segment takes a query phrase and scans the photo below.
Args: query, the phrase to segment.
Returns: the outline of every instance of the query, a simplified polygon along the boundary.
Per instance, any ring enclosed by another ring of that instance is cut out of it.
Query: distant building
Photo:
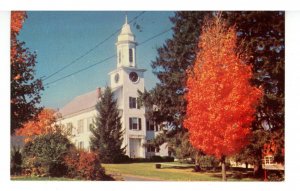
[[[168,150],[165,143],[158,149],[144,147],[144,143],[152,139],[162,131],[158,126],[155,126],[145,118],[145,108],[139,106],[137,102],[138,90],[144,93],[144,72],[147,70],[138,68],[136,60],[136,47],[137,43],[128,23],[127,22],[127,17],[125,23],[123,26],[116,42],[117,52],[117,68],[108,74],[110,78],[110,86],[113,92],[114,96],[117,100],[118,108],[120,112],[122,125],[124,130],[123,146],[126,146],[126,155],[132,158],[145,158],[153,155],[168,156]],[[90,146],[90,137],[91,135],[90,128],[97,113],[95,106],[100,99],[102,90],[100,87],[95,90],[76,97],[62,108],[59,110],[60,118],[58,122],[66,128],[72,130],[71,140],[78,148],[82,149],[89,150]]]

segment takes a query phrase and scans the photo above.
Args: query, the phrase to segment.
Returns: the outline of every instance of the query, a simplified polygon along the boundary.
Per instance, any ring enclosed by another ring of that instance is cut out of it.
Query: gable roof
[[[101,91],[101,90],[102,89],[98,88],[92,91],[76,97],[59,110],[59,112],[62,116],[63,117],[67,115],[73,114],[88,109],[95,107],[100,97]]]

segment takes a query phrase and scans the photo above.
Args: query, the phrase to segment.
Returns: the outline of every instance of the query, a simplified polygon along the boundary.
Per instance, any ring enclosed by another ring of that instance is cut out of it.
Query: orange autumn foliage
[[[246,61],[246,56],[240,53],[236,44],[237,40],[236,32],[234,27],[226,27],[220,18],[216,17],[213,21],[207,21],[202,29],[202,34],[198,45],[200,50],[192,70],[188,71],[187,87],[188,91],[186,95],[187,103],[187,114],[184,123],[184,127],[188,129],[190,134],[190,140],[193,146],[203,151],[209,155],[213,155],[219,158],[232,155],[239,151],[248,144],[248,138],[251,134],[250,126],[253,120],[257,105],[262,95],[261,89],[251,86],[249,81],[252,75],[251,66]]]
[[[11,14],[11,35],[15,35],[14,36],[18,34],[22,27],[23,23],[27,16],[26,17],[26,12],[24,11],[12,11]]]
[[[14,59],[16,58],[17,53],[16,46],[17,40],[16,38],[22,28],[24,22],[27,16],[25,11],[12,11],[11,14],[11,59]],[[13,62],[15,61],[11,60],[11,63],[15,63]]]
[[[280,148],[276,143],[274,140],[273,140],[269,141],[270,142],[264,144],[262,153],[262,157],[269,156],[273,156],[277,154],[277,152],[281,152],[282,155],[284,155],[284,148],[281,148],[280,150]]]
[[[26,137],[25,142],[31,141],[33,137],[33,136],[50,133],[50,132],[54,132],[54,127],[53,125],[55,121],[55,111],[51,109],[46,109],[43,109],[38,115],[36,119],[28,121],[28,122],[24,124],[22,128],[16,130],[15,134],[19,136],[24,136]]]
[[[79,178],[87,180],[103,180],[105,175],[105,169],[101,166],[100,161],[97,154],[94,152],[88,152],[81,150],[71,149],[71,151],[64,157],[64,161],[67,167],[68,167],[68,171],[67,176],[71,178]]]

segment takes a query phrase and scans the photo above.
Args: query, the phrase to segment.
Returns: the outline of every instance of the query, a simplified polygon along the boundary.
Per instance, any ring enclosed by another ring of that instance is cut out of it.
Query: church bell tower
[[[146,141],[146,129],[145,108],[139,105],[137,100],[138,98],[138,91],[144,92],[145,87],[144,84],[144,75],[145,69],[141,69],[137,67],[136,54],[136,49],[137,43],[135,40],[135,36],[132,32],[126,16],[125,21],[123,25],[120,33],[118,36],[116,44],[117,54],[117,65],[116,69],[109,73],[110,79],[110,86],[114,94],[114,96],[117,100],[118,108],[120,112],[122,125],[124,131],[123,140],[123,146],[126,146],[126,155],[132,158],[145,158],[146,154],[146,150],[143,145]]]

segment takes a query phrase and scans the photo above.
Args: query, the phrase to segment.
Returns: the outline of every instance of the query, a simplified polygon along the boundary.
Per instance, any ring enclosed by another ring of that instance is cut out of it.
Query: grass
[[[43,177],[27,176],[13,176],[12,175],[11,180],[15,181],[13,180],[20,181],[76,181],[76,179],[73,179],[61,177]]]
[[[164,166],[164,164],[161,169],[155,169],[155,163],[140,163],[118,164],[102,164],[105,168],[107,173],[112,174],[131,175],[160,180],[171,181],[221,181],[221,172],[192,172],[193,168],[193,165],[186,165],[181,164],[175,163],[164,163],[169,165]],[[258,181],[257,179],[251,178],[234,178],[236,172],[232,171],[227,172],[228,177],[228,181]]]
[[[221,172],[193,172],[194,165],[188,164],[183,164],[176,162],[160,163],[163,164],[169,164],[167,165],[162,165],[162,169],[155,169],[155,164],[157,163],[150,162],[146,163],[140,163],[118,164],[102,164],[106,171],[106,174],[112,175],[115,180],[122,180],[122,175],[133,176],[143,178],[156,180],[171,181],[221,181]],[[80,181],[77,179],[73,179],[61,177],[62,178],[54,177],[42,177],[20,176],[12,176],[10,180],[23,181]],[[236,171],[232,171],[228,170],[227,173],[228,181],[260,181],[257,179],[251,178],[248,173]]]

